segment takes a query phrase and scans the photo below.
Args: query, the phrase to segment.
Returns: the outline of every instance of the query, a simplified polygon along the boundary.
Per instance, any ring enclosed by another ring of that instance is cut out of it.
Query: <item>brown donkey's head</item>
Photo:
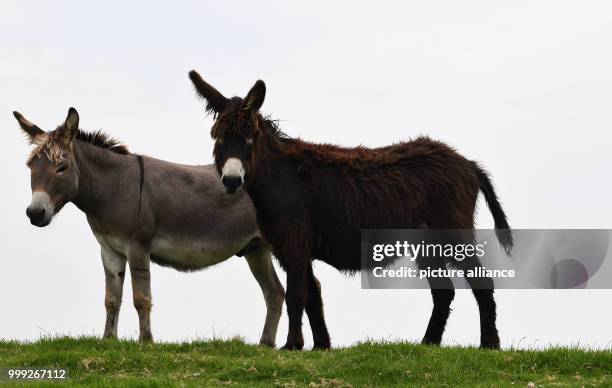
[[[74,108],[70,108],[65,122],[54,131],[46,132],[26,119],[18,112],[12,112],[31,143],[36,146],[29,158],[27,164],[31,171],[32,201],[25,212],[33,225],[41,227],[47,226],[51,221],[53,216],[68,202],[76,196],[78,185],[78,168],[74,159],[73,142],[78,133],[79,117],[77,112]]]
[[[258,80],[244,99],[237,97],[229,99],[225,97],[213,87],[204,81],[194,69],[188,74],[200,96],[206,100],[206,108],[208,112],[215,114],[217,118],[211,130],[211,136],[215,140],[214,151],[215,163],[223,184],[229,194],[235,193],[248,179],[252,164],[256,142],[261,132],[258,124],[263,119],[258,112],[264,101],[266,89],[264,81]]]

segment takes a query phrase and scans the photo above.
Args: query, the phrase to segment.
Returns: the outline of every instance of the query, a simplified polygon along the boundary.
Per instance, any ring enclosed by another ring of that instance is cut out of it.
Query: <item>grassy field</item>
[[[320,351],[286,352],[246,344],[239,340],[198,342],[179,344],[143,344],[131,341],[103,340],[95,338],[54,338],[30,343],[0,342],[0,367],[61,367],[70,369],[70,381],[60,385],[167,386],[265,386],[352,387],[423,386],[473,387],[508,386],[612,386],[612,351],[599,352],[560,348],[543,351],[483,351],[472,348],[446,347],[441,348],[403,343],[363,343],[348,348]],[[59,383],[45,383],[52,386]]]

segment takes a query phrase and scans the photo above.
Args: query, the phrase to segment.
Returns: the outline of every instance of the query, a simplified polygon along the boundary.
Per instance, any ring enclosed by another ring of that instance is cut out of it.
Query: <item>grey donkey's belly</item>
[[[159,235],[154,237],[151,244],[151,260],[160,265],[172,267],[181,270],[194,270],[201,269],[216,264],[225,260],[232,256],[244,248],[256,235],[251,235],[233,239],[230,241],[217,241],[203,236],[202,238],[191,238],[183,236]]]
[[[214,165],[202,166],[184,166],[144,157],[145,171],[145,183],[142,194],[143,202],[147,207],[138,210],[139,218],[131,218],[126,214],[135,214],[139,202],[128,196],[123,197],[126,215],[118,214],[113,207],[98,210],[96,217],[88,214],[88,221],[100,243],[109,246],[116,252],[125,256],[134,231],[142,231],[139,237],[141,244],[145,238],[151,260],[161,265],[169,266],[181,270],[197,270],[223,261],[240,251],[254,238],[259,236],[254,206],[245,191],[228,196],[223,188]]]
[[[151,239],[150,252],[151,260],[159,265],[166,266],[185,271],[198,270],[222,262],[242,250],[252,240],[259,236],[255,233],[238,236],[234,236],[230,239],[216,240],[206,236],[196,237],[190,237],[183,235],[176,235],[164,233],[158,233]],[[100,244],[110,247],[116,252],[127,257],[129,239],[93,232]]]

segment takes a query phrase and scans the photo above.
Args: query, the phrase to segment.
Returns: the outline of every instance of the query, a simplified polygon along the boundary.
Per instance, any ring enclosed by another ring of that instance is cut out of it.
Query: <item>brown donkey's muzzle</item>
[[[226,189],[227,193],[230,194],[234,194],[243,183],[242,177],[238,176],[224,176],[222,179],[222,183]]]
[[[222,183],[225,187],[228,194],[232,194],[236,192],[239,187],[244,183],[245,171],[241,160],[235,157],[229,157],[225,162],[221,170],[221,179]]]

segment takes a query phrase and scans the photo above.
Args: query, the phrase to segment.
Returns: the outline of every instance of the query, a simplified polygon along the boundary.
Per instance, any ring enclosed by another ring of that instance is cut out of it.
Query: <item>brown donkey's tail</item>
[[[478,179],[480,189],[491,212],[494,220],[497,238],[507,254],[510,255],[514,243],[512,233],[505,214],[495,192],[488,173],[475,162],[473,162]]]

